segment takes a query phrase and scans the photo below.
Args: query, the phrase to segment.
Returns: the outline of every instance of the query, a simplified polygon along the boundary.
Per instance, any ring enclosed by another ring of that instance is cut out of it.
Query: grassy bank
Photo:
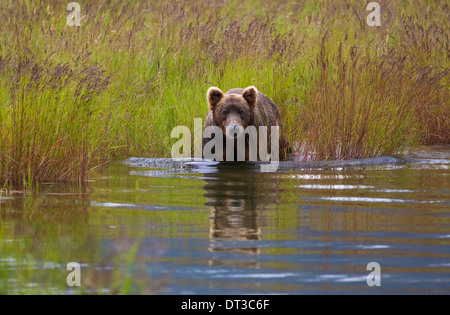
[[[380,27],[368,27],[365,1],[206,1],[78,1],[81,7],[81,27],[65,25],[68,12],[64,1],[25,1],[4,0],[0,4],[0,178],[3,183],[31,184],[34,180],[49,181],[84,178],[90,170],[114,157],[143,156],[169,156],[174,140],[170,138],[171,128],[183,124],[193,129],[193,117],[205,117],[207,109],[205,93],[212,84],[224,90],[252,85],[271,97],[280,106],[290,142],[302,144],[297,152],[309,159],[342,159],[398,154],[405,148],[418,144],[450,143],[449,66],[449,8],[446,1],[379,1],[382,11]]]

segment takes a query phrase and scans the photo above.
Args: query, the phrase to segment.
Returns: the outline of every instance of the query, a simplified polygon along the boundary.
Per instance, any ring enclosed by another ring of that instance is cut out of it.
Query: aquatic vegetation
[[[0,182],[31,186],[35,181],[84,180],[92,169],[112,158],[135,156],[169,157],[174,140],[169,137],[172,128],[179,125],[192,126],[194,117],[205,117],[207,110],[205,95],[210,86],[220,86],[223,90],[253,85],[273,99],[280,107],[289,142],[297,144],[297,153],[314,160],[355,158],[401,154],[404,149],[420,144],[450,143],[449,101],[448,8],[446,1],[379,1],[382,11],[380,28],[367,26],[365,3],[353,0],[344,2],[328,1],[165,1],[78,1],[81,8],[81,26],[67,26],[66,2],[40,0],[36,1],[2,1],[0,9]]]

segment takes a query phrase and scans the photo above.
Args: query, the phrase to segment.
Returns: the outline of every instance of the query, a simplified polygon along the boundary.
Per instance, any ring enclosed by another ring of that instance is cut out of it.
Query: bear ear
[[[242,95],[249,105],[252,110],[256,108],[258,91],[255,86],[249,86],[243,91]]]
[[[210,110],[214,110],[216,106],[224,96],[223,92],[218,88],[214,87],[210,87],[207,92],[207,100],[209,107]]]

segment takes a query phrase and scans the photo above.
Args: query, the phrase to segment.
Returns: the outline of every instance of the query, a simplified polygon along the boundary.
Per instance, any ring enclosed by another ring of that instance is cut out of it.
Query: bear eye
[[[221,111],[222,116],[223,115],[227,115],[228,113],[228,111],[224,109],[224,110]]]
[[[243,109],[239,109],[238,112],[238,113],[242,115],[244,112],[244,110]]]

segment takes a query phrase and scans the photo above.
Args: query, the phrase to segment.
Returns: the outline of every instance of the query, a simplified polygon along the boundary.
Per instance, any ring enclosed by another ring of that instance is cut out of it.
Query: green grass
[[[289,140],[297,145],[297,153],[308,159],[345,159],[397,154],[418,144],[450,143],[449,100],[448,5],[446,1],[379,1],[382,9],[381,27],[368,27],[366,21],[365,1],[258,1],[254,0],[213,2],[209,1],[81,1],[81,27],[66,26],[66,3],[59,1],[9,1],[0,2],[0,182],[31,186],[35,181],[84,180],[91,169],[115,157],[142,156],[169,157],[174,140],[170,138],[171,129],[179,124],[193,128],[194,117],[205,117],[207,110],[205,93],[212,84],[224,90],[253,85],[272,98],[281,109]]]

